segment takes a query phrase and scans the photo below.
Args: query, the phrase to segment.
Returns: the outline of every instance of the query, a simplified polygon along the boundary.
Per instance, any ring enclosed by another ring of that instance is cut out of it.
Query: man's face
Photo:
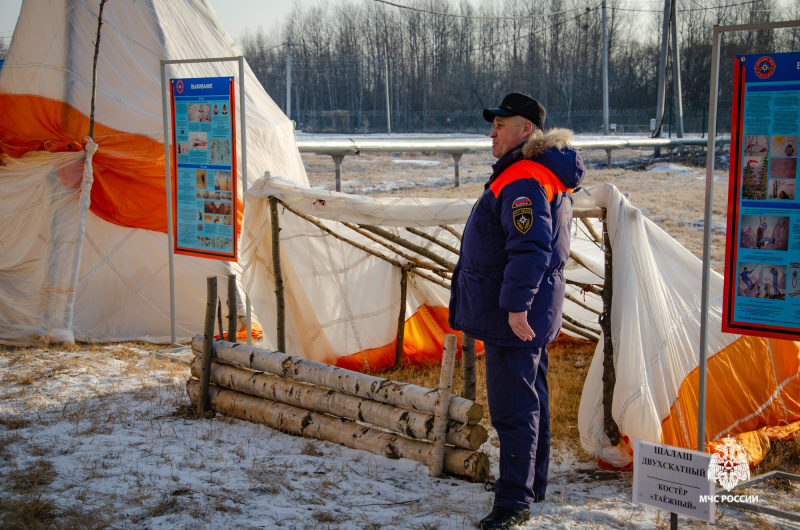
[[[498,116],[493,119],[493,127],[489,136],[492,138],[492,153],[495,158],[499,158],[515,147],[519,145],[529,137],[531,132],[531,122],[519,116],[502,117]]]

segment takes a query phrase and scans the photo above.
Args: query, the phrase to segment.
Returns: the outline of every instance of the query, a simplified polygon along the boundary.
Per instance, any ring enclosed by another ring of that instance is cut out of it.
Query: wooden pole
[[[428,240],[436,244],[442,248],[451,252],[458,255],[460,250],[446,243],[435,237],[420,230],[411,227],[407,227],[404,229],[413,234]]]
[[[237,303],[236,280],[236,275],[229,275],[228,278],[228,331],[227,340],[230,342],[237,342]]]
[[[573,251],[570,251],[570,258],[574,260],[577,263],[600,278],[603,278],[598,274],[596,273],[584,263],[582,259],[577,256]]]
[[[563,320],[573,325],[591,332],[598,336],[601,334],[601,330],[598,330],[585,325],[572,318],[569,315],[562,313]]]
[[[208,394],[211,362],[213,354],[214,338],[214,325],[217,295],[217,280],[216,276],[209,276],[207,279],[207,305],[203,339],[202,340],[202,360],[199,381],[199,398],[197,401],[197,413],[198,417],[202,417],[209,408],[209,401]]]
[[[456,264],[448,260],[425,248],[415,244],[380,227],[369,225],[359,225],[359,227],[375,234],[427,258],[452,272]]]
[[[387,256],[357,243],[334,232],[312,217],[296,210],[278,200],[278,203],[287,210],[317,227],[324,232],[361,250],[369,254],[401,268],[404,266],[401,262]],[[409,270],[409,273],[417,276],[448,289],[451,288],[449,284],[439,278],[435,278],[418,270]],[[349,225],[349,227],[370,238],[377,241],[374,235],[364,234],[353,225]],[[437,273],[444,273],[443,269],[438,269],[427,264],[423,264],[431,270]],[[415,265],[420,266],[421,262],[413,261]]]
[[[474,401],[476,396],[476,366],[475,339],[464,333],[462,335],[462,355],[461,359],[462,365],[462,390],[461,397]]]
[[[107,0],[101,0],[99,5],[98,22],[93,62],[92,79],[92,92],[90,104],[90,119],[88,136],[93,139],[93,135],[95,120],[95,104],[97,80],[97,65],[101,35],[101,30],[104,6]]]
[[[278,213],[278,200],[274,197],[270,195],[269,199],[271,218],[272,252],[274,277],[276,300],[276,319],[277,349],[281,352],[286,352],[285,335],[285,310],[284,287],[281,268],[280,253],[280,231]]]
[[[578,299],[569,293],[565,293],[565,299],[569,300],[583,308],[589,311],[598,315],[602,315],[602,312],[597,310],[598,309],[593,308],[582,302]]]
[[[355,420],[396,432],[411,438],[429,440],[433,437],[434,416],[431,414],[373,401],[297,381],[288,380],[278,376],[212,362],[210,382],[220,387],[314,411]],[[446,434],[446,443],[476,451],[488,438],[487,430],[479,424],[469,425],[452,420],[447,423]],[[196,377],[200,377],[201,361],[200,357],[194,357],[191,366],[191,374]]]
[[[603,301],[603,313],[600,319],[600,323],[603,334],[604,347],[603,368],[603,395],[604,431],[612,446],[616,446],[620,441],[619,429],[612,415],[613,394],[616,381],[611,323],[611,319],[613,284],[612,249],[611,247],[607,221],[603,219],[603,232],[605,263],[605,277],[602,297]]]
[[[565,280],[567,284],[574,285],[594,294],[601,296],[603,296],[603,290],[592,284],[587,284],[568,279]]]
[[[593,238],[597,243],[603,244],[602,238],[596,231],[589,220],[584,217],[580,217],[581,221],[587,229]]]
[[[400,301],[396,342],[396,355],[394,368],[400,369],[402,365],[404,336],[404,332],[406,315],[407,289],[408,272],[406,268],[401,268]]]
[[[457,231],[453,228],[447,225],[441,225],[439,226],[453,235],[460,241],[462,240],[462,234]]]
[[[248,421],[265,425],[298,436],[305,436],[340,444],[350,448],[364,450],[391,458],[408,458],[429,466],[432,461],[433,443],[409,439],[399,435],[367,427],[354,421],[329,416],[315,412],[213,386],[210,389],[210,401],[215,411]],[[449,474],[464,477],[476,482],[482,482],[488,477],[489,469],[488,457],[484,453],[457,448],[447,448],[444,461],[444,471]],[[187,391],[192,401],[196,400],[199,386],[197,381],[192,379],[187,382]]]
[[[445,269],[439,268],[433,265],[404,252],[393,246],[379,237],[368,232],[376,232],[372,230],[368,231],[363,227],[360,227],[353,224],[344,222],[343,225],[371,240],[383,246],[412,263],[417,267],[429,270],[441,274],[451,273],[453,269]]]
[[[217,361],[231,365],[274,374],[285,378],[318,385],[375,401],[392,404],[430,413],[435,412],[436,396],[429,388],[394,381],[352,371],[315,361],[264,349],[221,341],[214,344],[214,356]],[[450,400],[449,417],[457,421],[471,425],[477,423],[483,416],[482,405],[453,395]],[[201,339],[197,335],[192,342],[193,351],[201,351]]]
[[[430,477],[440,477],[444,467],[445,443],[445,431],[448,420],[448,412],[457,345],[457,337],[452,334],[447,334],[445,340],[436,408],[434,419],[432,461],[430,465]]]
[[[599,337],[581,329],[565,321],[561,323],[563,329],[571,331],[576,334],[580,335],[587,339],[595,342],[599,340]]]

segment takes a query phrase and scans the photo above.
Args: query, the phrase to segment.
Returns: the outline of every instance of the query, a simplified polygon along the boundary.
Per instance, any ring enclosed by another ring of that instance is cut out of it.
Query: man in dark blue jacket
[[[584,165],[580,154],[570,147],[571,131],[555,129],[543,134],[545,109],[538,101],[524,94],[513,93],[506,96],[499,107],[483,110],[483,117],[492,124],[493,155],[499,159],[464,229],[460,257],[452,276],[449,321],[450,326],[484,342],[490,417],[500,441],[500,473],[495,485],[494,510],[480,522],[482,528],[512,528],[530,519],[530,504],[544,501],[549,457],[550,416],[546,376],[548,361],[547,346],[560,332],[565,286],[563,270],[569,257],[572,192],[583,179]]]

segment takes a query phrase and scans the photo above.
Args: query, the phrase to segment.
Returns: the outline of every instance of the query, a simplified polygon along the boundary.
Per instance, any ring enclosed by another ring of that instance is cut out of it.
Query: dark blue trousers
[[[545,497],[550,448],[550,418],[547,380],[548,356],[547,346],[531,348],[508,348],[485,344],[487,390],[491,422],[498,435],[500,444],[500,473],[495,485],[495,496],[494,505],[516,509],[529,510],[535,495]]]

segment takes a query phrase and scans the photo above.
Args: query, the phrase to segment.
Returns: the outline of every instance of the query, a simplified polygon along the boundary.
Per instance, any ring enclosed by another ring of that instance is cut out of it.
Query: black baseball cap
[[[519,93],[510,93],[504,97],[499,107],[495,108],[483,109],[483,115],[484,119],[489,122],[493,122],[495,117],[521,116],[529,120],[543,130],[546,113],[545,108],[535,99],[525,94]]]

